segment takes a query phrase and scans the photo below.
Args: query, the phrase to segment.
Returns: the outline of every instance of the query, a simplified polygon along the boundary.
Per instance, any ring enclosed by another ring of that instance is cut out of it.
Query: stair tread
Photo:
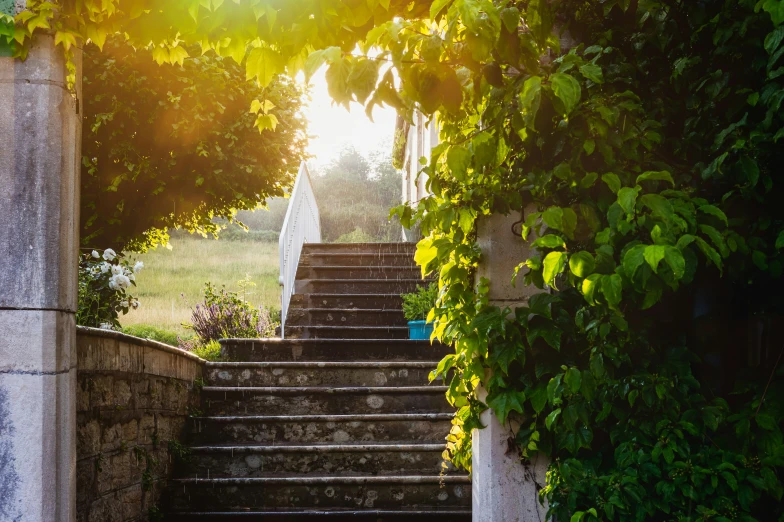
[[[273,444],[221,444],[192,446],[188,448],[194,452],[237,453],[254,452],[260,453],[291,452],[350,452],[383,451],[411,452],[424,451],[442,451],[445,447],[445,442],[419,443],[414,443],[403,441],[391,441],[348,443],[338,443],[326,441],[308,444],[285,442],[277,442]]]
[[[436,386],[395,386],[379,387],[361,386],[347,387],[315,386],[310,387],[306,386],[253,387],[233,386],[205,386],[201,389],[206,392],[244,392],[286,394],[310,393],[327,394],[354,393],[366,393],[370,394],[383,393],[444,393],[448,390],[448,386],[434,385]]]
[[[389,414],[343,414],[331,415],[327,414],[321,415],[274,415],[270,416],[260,415],[236,416],[211,416],[193,417],[193,420],[209,421],[214,422],[263,422],[286,421],[296,420],[297,421],[320,421],[325,422],[366,421],[421,420],[450,420],[454,415],[451,413],[391,413]]]
[[[443,475],[439,474],[421,475],[393,475],[389,474],[381,475],[308,475],[275,473],[274,476],[258,477],[227,477],[205,478],[188,477],[171,479],[175,482],[182,484],[245,484],[249,485],[258,484],[276,485],[293,484],[442,484],[470,484],[471,480],[469,475],[465,474]]]
[[[255,361],[233,362],[206,362],[205,368],[279,368],[413,368],[428,368],[438,364],[440,361],[417,361],[412,361]]]

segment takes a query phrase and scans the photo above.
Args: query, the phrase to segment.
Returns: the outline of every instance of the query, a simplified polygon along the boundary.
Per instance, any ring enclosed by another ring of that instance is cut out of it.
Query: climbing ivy
[[[512,433],[523,460],[540,451],[552,460],[541,494],[558,520],[783,520],[781,474],[784,470],[784,372],[781,366],[781,249],[784,245],[778,141],[782,136],[784,4],[781,0],[440,0],[416,2],[393,0],[85,0],[60,11],[54,3],[38,2],[16,17],[15,54],[23,56],[31,33],[38,28],[51,29],[66,50],[87,38],[100,46],[106,34],[120,32],[134,45],[149,48],[158,62],[179,62],[192,44],[244,63],[247,77],[266,86],[276,73],[312,72],[325,63],[331,95],[341,104],[392,105],[411,125],[414,108],[438,121],[441,141],[424,163],[432,196],[396,212],[406,226],[418,220],[425,235],[415,255],[425,274],[437,272],[441,296],[431,315],[437,337],[455,347],[434,372],[450,379],[448,398],[457,409],[446,451],[455,463],[470,468],[470,431],[481,427],[478,414],[489,406]],[[521,232],[535,253],[521,256],[516,279],[545,291],[514,310],[494,308],[488,298],[489,280],[472,281],[482,254],[476,243],[476,222],[493,213],[523,213]]]

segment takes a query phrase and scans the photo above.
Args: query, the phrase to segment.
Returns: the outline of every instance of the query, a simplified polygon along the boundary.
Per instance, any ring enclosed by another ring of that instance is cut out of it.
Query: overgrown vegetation
[[[132,324],[134,325],[123,326],[121,330],[124,333],[142,338],[156,341],[173,346],[178,346],[179,342],[179,337],[177,333],[169,330],[151,325],[143,324]]]
[[[81,180],[81,211],[82,243],[107,245],[116,249],[141,251],[168,241],[168,229],[178,227],[193,233],[216,235],[220,228],[214,217],[232,220],[238,209],[253,209],[270,197],[281,196],[292,181],[304,156],[305,124],[301,111],[303,93],[292,80],[280,76],[264,88],[245,82],[245,71],[235,62],[210,53],[200,56],[196,48],[188,48],[192,57],[180,59],[176,65],[160,66],[153,61],[154,53],[132,47],[118,38],[111,38],[100,49],[93,45],[84,46],[84,87],[83,164]],[[261,132],[253,126],[261,118],[275,119]],[[254,100],[261,103],[255,114],[248,110]]]
[[[119,320],[120,313],[127,314],[129,310],[139,308],[139,300],[129,293],[136,284],[136,276],[143,268],[143,262],[130,263],[122,253],[117,253],[110,248],[102,251],[93,250],[85,253],[80,257],[78,276],[78,307],[76,317],[77,324],[90,327],[110,329],[118,329],[120,325]]]

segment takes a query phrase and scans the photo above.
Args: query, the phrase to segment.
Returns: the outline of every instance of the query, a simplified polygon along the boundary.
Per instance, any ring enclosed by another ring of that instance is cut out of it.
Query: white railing
[[[295,277],[303,244],[308,243],[321,243],[321,237],[319,212],[306,163],[302,162],[291,194],[289,203],[279,240],[280,272],[279,284],[282,288],[281,303],[281,337],[285,337],[285,324],[291,296],[294,292]]]

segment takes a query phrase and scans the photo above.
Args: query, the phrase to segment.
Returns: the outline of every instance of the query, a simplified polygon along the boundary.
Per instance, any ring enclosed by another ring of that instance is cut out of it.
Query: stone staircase
[[[446,387],[436,382],[429,386],[427,376],[446,352],[446,347],[408,339],[399,294],[424,284],[413,261],[413,244],[321,244],[304,246],[285,328],[286,340],[226,340],[221,344],[230,362],[208,363],[202,395],[203,416],[194,417],[189,458],[170,488],[167,520],[210,521],[259,520],[269,521],[328,520],[375,521],[466,521],[471,519],[471,485],[468,476],[445,467],[441,456],[453,411],[444,398]]]

